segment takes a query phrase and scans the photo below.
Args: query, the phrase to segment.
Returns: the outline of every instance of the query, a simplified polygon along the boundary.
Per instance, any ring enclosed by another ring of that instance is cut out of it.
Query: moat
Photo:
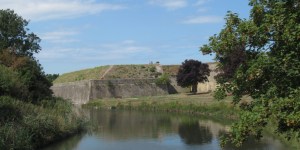
[[[223,118],[204,116],[161,112],[141,111],[115,110],[91,109],[83,109],[86,115],[98,121],[102,127],[101,129],[91,132],[82,132],[68,138],[55,143],[44,148],[41,150],[94,150],[98,149],[121,150],[129,150],[133,149],[148,150],[157,150],[162,149],[167,150],[176,149],[180,150],[185,149],[194,150],[192,149],[220,150],[219,141],[219,137],[224,134],[228,134],[232,120],[228,120]],[[282,144],[274,137],[266,135],[262,140],[258,142],[252,137],[241,147],[237,148],[229,144],[224,149],[263,150],[287,150],[286,146]]]

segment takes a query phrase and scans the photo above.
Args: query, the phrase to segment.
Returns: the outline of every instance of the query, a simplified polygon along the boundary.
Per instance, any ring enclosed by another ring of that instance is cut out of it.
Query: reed
[[[74,107],[70,102],[61,98],[53,98],[53,100],[41,101],[37,104],[32,104],[17,100],[8,96],[1,96],[0,99],[0,149],[35,149],[82,130],[92,129],[93,125],[90,119],[83,115],[79,108]]]

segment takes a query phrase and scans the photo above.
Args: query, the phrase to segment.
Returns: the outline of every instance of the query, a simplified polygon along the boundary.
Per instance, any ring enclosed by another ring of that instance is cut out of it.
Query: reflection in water
[[[179,134],[183,141],[187,144],[197,144],[208,143],[212,141],[212,133],[211,133],[209,128],[207,127],[199,126],[199,123],[197,122],[190,122],[188,123],[183,123],[180,125],[179,126]]]
[[[173,149],[221,149],[219,146],[220,135],[227,134],[230,129],[231,121],[226,119],[216,120],[203,116],[182,115],[173,113],[139,111],[105,110],[99,110],[91,109],[93,110],[84,109],[86,115],[98,121],[103,128],[90,134],[85,133],[81,133],[45,148],[43,150],[57,149],[60,150],[103,149]],[[227,145],[226,149],[286,149],[279,141],[275,141],[269,138],[263,138],[260,142],[256,142],[252,136],[250,140],[241,147],[237,148],[231,145]]]

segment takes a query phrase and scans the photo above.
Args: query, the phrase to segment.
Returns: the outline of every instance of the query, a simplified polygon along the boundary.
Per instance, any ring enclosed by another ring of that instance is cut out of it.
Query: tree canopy
[[[38,43],[42,40],[33,33],[29,34],[25,33],[30,29],[25,28],[29,22],[20,16],[15,14],[13,10],[8,9],[6,10],[0,10],[0,65],[2,70],[1,74],[0,87],[0,96],[4,95],[8,95],[19,99],[25,101],[37,102],[43,99],[51,98],[52,91],[49,87],[53,85],[46,77],[45,73],[40,63],[33,56],[34,53],[38,53],[41,49]]]
[[[14,47],[15,48],[24,56],[26,56],[33,57],[33,53],[38,53],[41,49],[41,48],[38,43],[42,40],[33,33],[31,33],[27,34],[28,28],[25,28],[28,24],[30,22],[24,19],[13,11],[9,9],[5,10],[1,9],[3,10],[0,10],[0,50]]]
[[[242,94],[246,92],[250,94],[254,101],[241,106],[242,111],[239,115],[240,121],[233,124],[230,133],[230,138],[224,138],[221,145],[223,146],[229,140],[237,146],[241,146],[248,137],[251,132],[254,133],[256,139],[262,138],[262,129],[273,116],[276,120],[277,128],[274,132],[281,134],[285,134],[288,139],[294,138],[300,141],[300,101],[299,97],[300,91],[300,66],[299,52],[300,48],[300,9],[299,0],[250,0],[249,5],[252,6],[249,20],[238,18],[238,14],[229,11],[225,18],[226,24],[219,34],[209,38],[209,44],[203,45],[200,49],[204,55],[214,53],[216,53],[215,61],[220,61],[222,57],[234,52],[236,46],[241,45],[246,46],[245,55],[245,62],[238,67],[229,86],[232,86],[233,103],[238,104],[241,99]],[[222,68],[226,63],[220,62],[219,67]]]
[[[208,78],[206,77],[210,76],[210,74],[211,70],[210,70],[208,65],[203,63],[200,61],[191,59],[189,60],[186,59],[182,64],[180,67],[176,76],[177,84],[182,87],[187,87],[192,86],[192,90],[195,94],[197,91],[197,85],[200,81],[200,83],[208,82]]]

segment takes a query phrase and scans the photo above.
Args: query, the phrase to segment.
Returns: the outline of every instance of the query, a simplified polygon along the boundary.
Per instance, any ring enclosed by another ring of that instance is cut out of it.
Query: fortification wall
[[[81,104],[86,103],[95,99],[105,98],[109,98],[117,96],[128,97],[145,96],[164,95],[169,94],[167,85],[156,85],[154,82],[155,79],[112,79],[110,80],[87,80],[83,81],[73,82],[54,84],[51,88],[53,91],[55,96],[58,96],[66,99],[70,99],[73,103],[77,104]]]
[[[169,77],[170,81],[171,81],[169,85],[168,86],[168,90],[169,94],[173,94],[180,93],[190,92],[192,90],[189,88],[183,88],[177,85],[176,76],[173,75]]]
[[[205,63],[208,64],[210,69],[212,70],[209,77],[208,78],[209,82],[202,83],[198,83],[197,90],[198,93],[213,92],[214,92],[217,86],[216,79],[215,81],[214,76],[216,76],[219,72],[212,71],[215,70],[217,67],[217,63],[215,62],[211,63]]]
[[[73,101],[75,103],[85,103],[89,100],[90,90],[90,81],[86,80],[82,81],[72,82],[65,83],[61,83],[55,84],[49,89],[52,89],[54,93],[53,95],[56,96],[61,97],[65,99],[69,99]]]
[[[89,80],[73,82],[63,83],[54,84],[51,88],[53,91],[55,96],[58,96],[67,99],[71,99],[73,103],[79,104],[86,103],[95,99],[105,98],[109,98],[117,96],[127,97],[146,96],[162,95],[180,93],[186,92],[190,92],[191,88],[182,88],[179,86],[177,86],[176,77],[174,76],[170,76],[171,83],[168,85],[161,85],[157,86],[154,82],[155,79],[122,79],[100,80]],[[209,82],[199,83],[197,89],[199,93],[208,92],[213,92],[216,88],[217,84],[214,78],[218,73],[212,71],[208,78]],[[217,63],[207,63],[212,70],[216,69]]]
[[[93,80],[92,83],[93,90],[92,93],[93,99],[107,98],[112,97],[119,96],[126,97],[147,96],[164,95],[169,94],[168,91],[167,85],[161,85],[157,86],[154,82],[155,79],[115,79],[113,80]]]

